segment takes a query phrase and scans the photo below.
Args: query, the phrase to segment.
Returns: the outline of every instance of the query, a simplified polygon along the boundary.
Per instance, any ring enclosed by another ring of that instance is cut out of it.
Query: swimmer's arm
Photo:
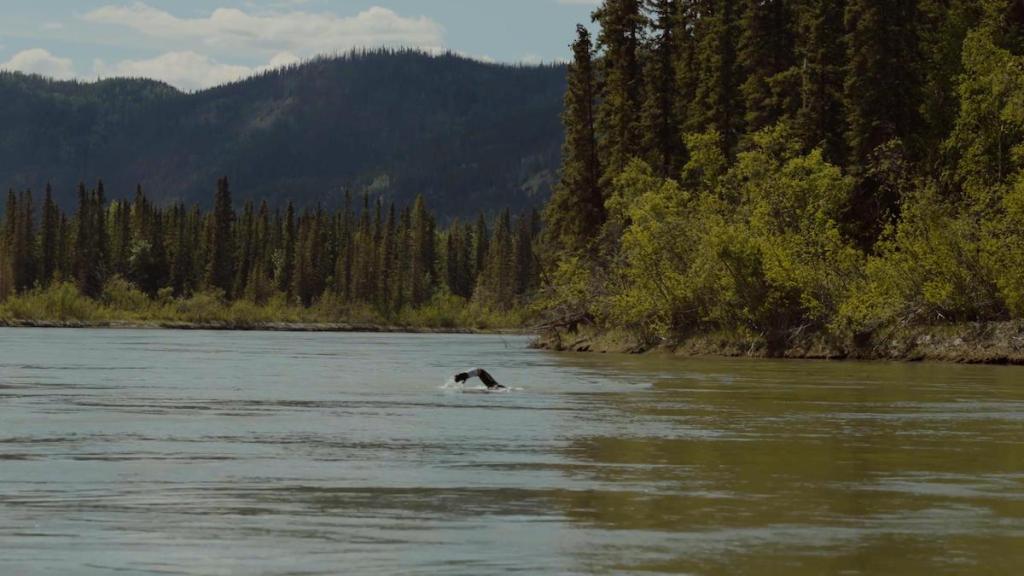
[[[470,378],[479,377],[482,370],[477,368],[465,372],[459,373],[455,375],[455,381],[461,383],[466,381]]]

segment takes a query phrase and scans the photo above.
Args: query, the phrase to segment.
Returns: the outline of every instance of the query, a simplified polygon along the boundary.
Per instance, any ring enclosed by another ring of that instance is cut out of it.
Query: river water
[[[955,365],[675,359],[656,356],[566,355],[526,350],[524,337],[493,336],[180,332],[176,331],[0,329],[0,574],[303,574],[857,574],[1018,574],[1024,564],[1024,368]],[[518,390],[502,394],[464,393],[447,382],[452,372],[479,365]]]

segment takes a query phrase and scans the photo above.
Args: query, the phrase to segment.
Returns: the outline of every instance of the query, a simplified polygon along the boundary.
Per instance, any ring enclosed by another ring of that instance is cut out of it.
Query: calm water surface
[[[680,359],[593,355],[560,355],[526,350],[524,338],[491,336],[322,334],[0,329],[0,574],[589,574],[1019,574],[1024,564],[1024,368],[941,365]],[[479,364],[519,391],[507,394],[468,394],[443,387],[452,372]]]

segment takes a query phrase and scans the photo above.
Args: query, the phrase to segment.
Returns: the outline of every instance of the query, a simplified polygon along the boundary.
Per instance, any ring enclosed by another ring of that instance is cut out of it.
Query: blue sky
[[[598,0],[96,0],[5,0],[0,23],[0,68],[32,72],[60,78],[94,78],[114,76],[140,76],[157,78],[189,91],[230,81],[260,70],[327,53],[340,52],[362,46],[411,46],[430,51],[449,50],[487,61],[532,63],[567,60],[576,22],[589,24],[589,16]]]

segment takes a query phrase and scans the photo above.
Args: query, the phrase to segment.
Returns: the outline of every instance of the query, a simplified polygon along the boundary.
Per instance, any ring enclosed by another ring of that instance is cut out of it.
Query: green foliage
[[[702,175],[696,197],[680,187],[676,181],[656,178],[647,166],[637,161],[621,174],[609,206],[610,213],[629,222],[622,236],[621,258],[610,298],[610,320],[662,335],[703,328],[748,329],[773,335],[804,323],[822,326],[832,317],[860,273],[861,255],[841,236],[837,220],[853,182],[837,168],[824,162],[819,151],[801,155],[798,140],[782,126],[754,134],[752,148],[740,154],[734,166],[720,175],[722,157],[710,136],[690,138],[694,152],[686,172]]]
[[[854,183],[837,168],[825,162],[818,150],[805,155],[798,153],[797,141],[783,126],[754,135],[756,147],[751,151],[742,154],[733,170],[741,179],[743,203],[750,208],[749,224],[753,237],[759,241],[766,281],[779,293],[795,294],[800,307],[797,321],[823,324],[832,316],[860,271],[860,255],[841,234],[838,221]]]
[[[575,318],[594,310],[601,303],[597,296],[600,292],[601,282],[594,277],[595,270],[592,264],[578,256],[568,256],[557,261],[553,269],[549,271],[548,285],[535,304],[537,311],[545,311],[559,318]]]
[[[843,306],[836,325],[855,332],[863,332],[894,323],[961,321],[996,318],[1000,307],[992,277],[982,266],[979,222],[944,205],[934,190],[927,187],[909,198],[904,207],[902,219],[891,237],[880,243],[878,255],[868,259],[865,279]]]
[[[594,56],[604,75],[594,98],[606,114],[594,130],[600,158],[606,159],[602,182],[607,218],[597,241],[547,254],[546,289],[539,305],[566,325],[583,316],[633,331],[649,341],[695,332],[751,335],[776,347],[806,328],[834,337],[858,337],[900,323],[989,320],[1024,316],[1024,31],[1024,6],[1015,0],[792,0],[725,2],[714,0],[652,0],[646,4],[645,46],[629,44],[632,3],[608,0],[596,13],[602,39]],[[644,89],[641,147],[623,129],[629,93],[623,80],[632,56],[638,57]],[[547,222],[562,224],[580,216],[579,206],[556,195],[546,210]],[[574,115],[566,115],[567,131],[578,131],[582,125]]]
[[[82,295],[74,284],[62,281],[45,289],[37,288],[15,297],[11,297],[0,303],[0,319],[19,320],[88,321],[103,317],[101,307],[97,302]]]
[[[677,327],[688,317],[695,316],[686,312],[693,308],[691,276],[695,242],[700,233],[691,195],[680,189],[676,181],[657,178],[646,164],[636,161],[616,179],[615,194],[609,202],[609,208],[616,218],[630,222],[623,235],[622,242],[623,267],[619,272],[621,283],[610,298],[610,316],[616,323],[632,326],[644,326],[654,332],[664,332]],[[562,275],[571,281],[566,291],[578,304],[586,301],[584,276],[572,278],[580,273],[567,266]]]
[[[53,320],[45,314],[55,309],[62,319],[187,322],[233,326],[255,326],[275,322],[349,322],[354,317],[376,324],[421,320],[433,327],[508,324],[522,318],[522,305],[540,281],[533,247],[539,230],[536,214],[521,215],[513,225],[509,211],[503,211],[492,238],[481,237],[489,229],[483,215],[474,230],[454,222],[450,230],[437,231],[436,220],[422,197],[399,215],[392,204],[385,223],[382,199],[372,207],[367,194],[358,216],[349,206],[333,214],[319,208],[296,214],[291,203],[285,215],[271,214],[265,202],[257,212],[249,201],[238,218],[231,203],[226,179],[219,180],[214,210],[205,216],[197,206],[188,211],[181,203],[165,210],[152,205],[139,187],[133,201],[105,204],[102,186],[90,192],[79,186],[80,205],[69,233],[68,219],[53,203],[44,204],[44,218],[55,224],[36,234],[30,193],[10,193],[0,234],[0,303],[7,299],[6,314],[30,320]],[[49,250],[53,255],[49,275],[34,265],[37,254]],[[63,278],[73,278],[83,300],[69,298]],[[472,249],[483,250],[480,264],[473,265]],[[451,250],[441,250],[443,238],[452,241]]]
[[[1002,203],[1002,213],[994,219],[992,225],[986,228],[987,233],[982,241],[983,263],[992,276],[998,288],[1000,297],[1011,314],[1015,317],[1024,317],[1024,172],[1020,172],[1016,184],[1004,197]]]
[[[150,306],[151,302],[149,297],[135,285],[121,277],[116,276],[106,282],[100,302],[110,308],[126,312],[143,312]]]
[[[712,191],[718,188],[720,180],[729,168],[729,162],[723,150],[721,135],[713,131],[708,131],[700,133],[692,133],[684,136],[689,153],[689,159],[683,169],[682,178],[686,185],[702,191]]]
[[[956,174],[974,201],[983,204],[988,208],[995,208],[999,200],[1001,187],[1024,166],[1024,59],[996,45],[992,32],[986,28],[969,32],[964,43],[963,57],[965,72],[960,83],[960,113],[949,141],[949,146],[957,152],[960,158]]]

